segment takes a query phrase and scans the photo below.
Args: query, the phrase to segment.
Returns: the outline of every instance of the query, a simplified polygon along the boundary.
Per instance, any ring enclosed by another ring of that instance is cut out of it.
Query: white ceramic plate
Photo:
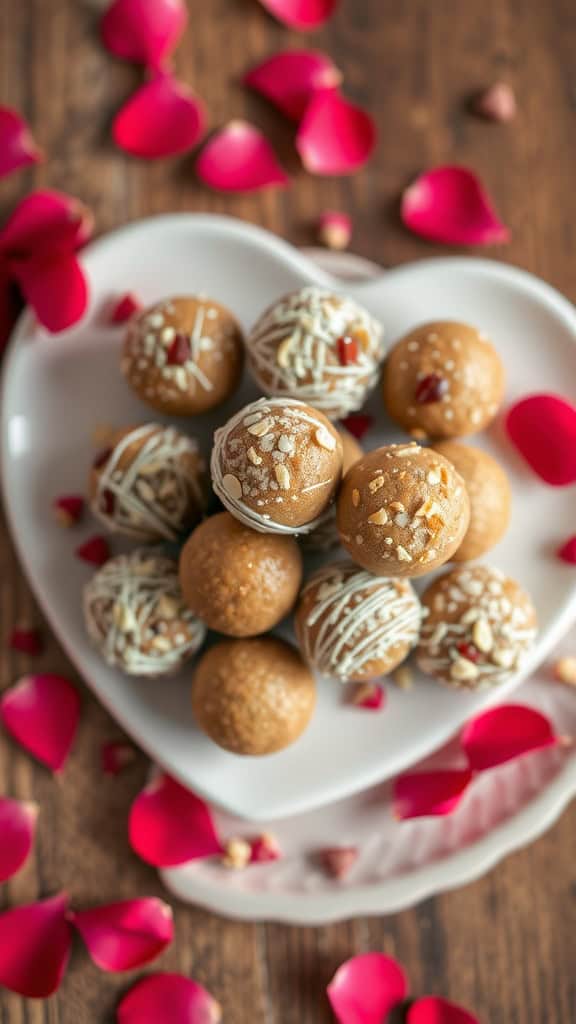
[[[335,281],[292,247],[260,229],[227,218],[179,214],[136,223],[97,242],[86,251],[85,262],[92,285],[92,310],[82,325],[66,335],[51,339],[34,330],[30,318],[23,318],[6,359],[2,419],[4,485],[7,508],[20,555],[38,597],[63,645],[96,694],[151,757],[208,799],[247,819],[266,820],[297,814],[361,790],[396,773],[443,744],[472,713],[493,697],[456,694],[422,678],[410,693],[390,688],[386,713],[371,715],[343,705],[338,686],[322,680],[314,722],[301,740],[286,751],[265,759],[240,759],[221,751],[195,730],[190,713],[189,671],[170,681],[131,680],[106,667],[86,640],[80,610],[80,591],[91,570],[73,557],[73,548],[95,525],[71,534],[56,527],[49,510],[53,495],[83,489],[92,452],[91,437],[96,423],[127,424],[154,418],[129,392],[117,368],[121,333],[102,325],[102,305],[114,294],[131,289],[149,303],[168,294],[205,291],[231,307],[247,327],[273,298],[308,281],[331,286]],[[425,318],[461,318],[480,325],[495,338],[508,371],[507,401],[532,390],[566,390],[576,378],[576,314],[569,303],[548,286],[521,271],[492,262],[459,258],[424,262],[398,268],[375,280],[347,283],[346,289],[383,320],[390,341]],[[526,673],[538,663],[566,628],[576,608],[576,579],[572,570],[551,557],[554,546],[573,531],[572,493],[547,488],[526,471],[497,430],[478,442],[497,452],[511,473],[515,500],[511,531],[491,556],[492,562],[519,579],[535,597],[543,630]],[[395,438],[376,395],[369,406],[378,418],[366,443],[369,448]],[[206,416],[188,426],[207,448],[216,421]],[[248,382],[219,416],[220,420],[256,394]],[[499,700],[517,684],[518,678],[497,693]]]

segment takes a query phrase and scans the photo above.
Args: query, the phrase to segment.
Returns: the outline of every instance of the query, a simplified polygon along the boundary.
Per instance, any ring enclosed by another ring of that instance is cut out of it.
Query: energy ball
[[[113,437],[111,446],[97,456],[92,468],[89,482],[90,502],[93,513],[110,531],[142,541],[177,540],[182,533],[196,524],[205,512],[208,493],[206,467],[195,441],[171,427],[153,424],[118,431]]]
[[[337,503],[337,524],[341,542],[356,563],[376,575],[417,577],[426,574],[449,560],[460,545],[468,527],[470,511],[468,496],[463,481],[449,461],[433,450],[422,448],[414,442],[406,445],[400,444],[385,446],[367,454],[348,471],[342,484]]]
[[[446,573],[432,583],[422,596],[422,603],[428,614],[424,621],[416,654],[419,668],[440,682],[454,688],[472,690],[486,689],[503,684],[519,670],[536,637],[537,617],[531,600],[518,584],[497,570],[486,566],[463,566]]]
[[[155,677],[172,674],[201,647],[205,636],[205,627],[185,605],[180,591],[176,562],[162,555],[143,548],[111,559],[98,570],[84,589],[84,617],[89,636],[106,661],[129,675]]]
[[[331,419],[340,418],[361,407],[378,380],[380,367],[384,354],[381,325],[354,301],[315,286],[307,286],[299,291],[288,294],[266,310],[252,330],[247,341],[248,365],[262,390],[269,394],[298,398],[321,410]]]
[[[308,663],[323,675],[335,678],[343,682],[362,682],[387,674],[403,661],[417,641],[420,629],[421,613],[420,603],[409,580],[377,578],[350,562],[344,561],[322,567],[305,585],[295,616],[296,635],[303,654]]]
[[[336,507],[333,503],[323,515],[315,529],[302,537],[304,551],[317,552],[325,552],[337,547],[340,543],[336,523]],[[342,474],[344,475],[353,464],[361,458],[364,453],[359,443],[346,429],[339,427],[338,432],[342,443],[343,457]]]
[[[507,475],[497,461],[482,450],[452,441],[445,441],[434,446],[435,450],[450,461],[464,481],[470,501],[470,522],[464,538],[460,546],[453,556],[453,561],[469,561],[480,557],[497,544],[507,530],[510,518],[511,490]]]
[[[155,304],[131,320],[127,330],[121,368],[130,386],[144,402],[165,414],[187,416],[205,412],[221,404],[232,394],[238,385],[243,365],[243,336],[236,319],[223,305],[203,296],[189,296],[169,299]]]
[[[222,641],[207,651],[198,662],[194,673],[192,695],[193,713],[200,728],[217,744],[232,753],[261,756],[281,750],[296,741],[307,726],[314,710],[316,698],[314,677],[295,648],[283,641],[273,637]]]
[[[455,322],[432,322],[416,328],[393,346],[386,361],[383,378],[383,394],[386,410],[392,419],[417,439],[432,438],[441,439],[473,434],[482,430],[493,420],[502,402],[504,390],[504,370],[500,359],[490,340],[475,327]]]
[[[302,559],[296,540],[290,536],[258,533],[242,524],[226,511],[206,520],[195,529],[184,546],[180,558],[180,581],[185,601],[191,609],[209,628],[233,637],[253,636],[271,630],[292,608],[296,600],[302,577]]]
[[[290,534],[310,532],[332,501],[341,479],[342,445],[337,431],[321,412],[295,400],[280,398],[263,398],[243,408],[215,433],[211,464],[213,488],[227,509],[244,524],[258,531]]]

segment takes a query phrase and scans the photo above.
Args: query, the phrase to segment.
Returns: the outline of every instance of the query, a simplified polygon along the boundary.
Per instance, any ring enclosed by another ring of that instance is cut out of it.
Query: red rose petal
[[[264,863],[278,860],[282,858],[282,851],[275,836],[268,833],[263,833],[251,842],[251,854],[250,863]]]
[[[351,703],[360,708],[371,710],[379,710],[385,705],[385,693],[383,687],[376,683],[362,683],[357,685],[351,696]]]
[[[169,75],[160,75],[154,79],[140,87],[127,101],[116,116],[113,123],[113,137],[119,147],[132,155],[147,159],[165,158],[183,153],[193,148],[205,132],[206,117],[203,103],[187,86]]]
[[[469,769],[407,773],[396,778],[393,784],[393,803],[395,816],[401,820],[418,817],[447,815],[454,811],[464,794],[473,776],[473,772]]]
[[[406,1024],[480,1024],[478,1018],[470,1014],[463,1008],[440,997],[429,996],[417,1000],[410,1006],[406,1018]]]
[[[335,250],[343,250],[349,245],[352,234],[352,223],[351,219],[347,214],[336,211],[325,211],[319,218],[318,230],[320,242],[328,248]]]
[[[359,857],[359,851],[356,846],[343,847],[329,847],[319,851],[318,856],[321,865],[327,873],[332,877],[341,880],[347,876]]]
[[[0,985],[23,996],[34,998],[46,998],[57,990],[62,980],[68,963],[71,941],[71,930],[67,918],[68,899],[64,893],[46,900],[14,908],[0,914]]]
[[[16,322],[21,311],[23,304],[18,295],[17,289],[13,284],[8,270],[0,265],[0,355],[2,354],[9,340]]]
[[[15,685],[4,691],[0,700],[0,717],[9,733],[30,753],[54,772],[59,772],[63,767],[70,753],[77,731],[80,713],[80,700],[77,690],[65,677],[50,674],[24,676]]]
[[[351,414],[341,421],[347,431],[360,441],[372,426],[375,418],[371,415],[358,413],[356,414]]]
[[[36,144],[26,123],[15,110],[5,107],[0,107],[0,178],[4,177],[18,169],[39,162],[42,158],[42,153]]]
[[[19,871],[26,861],[31,851],[33,845],[38,811],[37,805],[29,802],[22,802],[5,797],[0,797],[0,883],[6,881]]]
[[[463,730],[460,737],[461,745],[467,757],[470,768],[474,771],[486,770],[531,752],[556,745],[561,741],[547,717],[535,709],[521,705],[508,704],[496,707],[477,716],[468,723]]]
[[[270,100],[280,111],[293,120],[300,121],[312,94],[317,89],[335,87],[340,83],[342,76],[329,57],[320,51],[312,50],[290,50],[275,54],[250,70],[244,77],[244,83]]]
[[[118,902],[70,914],[70,921],[80,934],[94,963],[105,972],[116,972],[141,967],[153,960],[171,943],[174,935],[173,915],[169,905],[157,898],[144,898]]]
[[[142,305],[136,296],[132,293],[127,293],[120,297],[111,310],[109,318],[111,324],[123,324],[132,318],[132,316],[142,308]]]
[[[198,797],[186,789],[168,775],[160,774],[137,797],[131,807],[129,819],[129,837],[132,848],[145,861],[155,866],[173,866],[195,859],[214,855],[222,852],[222,845],[217,836],[208,806]]]
[[[557,554],[560,559],[569,564],[576,564],[576,535],[567,540],[558,550]]]
[[[318,27],[328,20],[335,11],[338,0],[259,0],[267,11],[284,24],[295,29],[305,31]]]
[[[80,522],[83,516],[85,508],[85,500],[83,496],[79,495],[64,495],[54,499],[53,506],[55,514],[60,524],[66,527],[70,527]]]
[[[118,1006],[116,1018],[117,1024],[217,1024],[222,1018],[221,1007],[204,987],[193,980],[174,973],[157,973],[148,976],[136,983],[123,998]]]
[[[124,740],[118,740],[114,741],[108,741],[102,744],[100,753],[101,757],[101,765],[103,773],[109,775],[116,776],[135,761],[137,754],[136,748],[130,743]]]
[[[78,558],[90,564],[100,567],[109,559],[111,554],[109,545],[107,539],[100,535],[95,535],[87,540],[77,547],[75,553]]]
[[[466,167],[456,166],[441,166],[422,174],[403,194],[401,208],[402,220],[406,227],[416,234],[428,239],[449,244],[470,246],[499,244],[509,241],[510,235],[507,227],[500,222],[492,206],[491,200],[478,177]]]
[[[77,323],[85,313],[88,300],[88,284],[82,268],[76,256],[71,252],[62,252],[15,261],[11,261],[10,265],[26,300],[33,309],[38,320],[48,331],[55,333],[66,329]]]
[[[188,15],[185,0],[114,0],[103,16],[101,26],[103,43],[109,51],[120,58],[153,67],[157,67],[171,55],[185,29]]]
[[[258,128],[243,120],[233,120],[212,136],[204,147],[196,163],[196,172],[200,180],[210,188],[225,192],[249,192],[268,187],[285,187],[289,182],[288,177],[279,163],[271,145]]]
[[[507,413],[505,425],[511,440],[536,474],[547,483],[558,487],[576,482],[576,407],[566,400],[554,394],[535,394],[522,399],[511,407]]]
[[[93,218],[91,213],[82,202],[65,194],[50,190],[39,190],[28,195],[20,202],[0,232],[0,253],[7,257],[18,259],[46,254],[53,256],[62,250],[69,252],[82,246],[90,239],[93,229]]]
[[[334,976],[328,987],[327,992],[334,1014],[340,1024],[384,1024],[388,1014],[406,998],[408,985],[404,971],[397,961],[382,953],[373,952],[356,956],[343,963]]]
[[[365,111],[346,100],[337,89],[323,88],[316,91],[311,98],[297,132],[296,145],[304,167],[311,173],[323,175],[338,175],[351,173],[361,167],[370,158],[376,143],[376,130],[373,120]]]

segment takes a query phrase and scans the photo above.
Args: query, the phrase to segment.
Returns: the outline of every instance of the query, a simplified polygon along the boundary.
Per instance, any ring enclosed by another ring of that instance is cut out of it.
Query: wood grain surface
[[[192,158],[148,164],[127,158],[110,145],[110,117],[139,80],[139,70],[111,59],[100,46],[97,31],[98,3],[81,0],[0,0],[0,100],[25,112],[48,156],[44,165],[0,183],[0,214],[32,187],[46,184],[78,195],[93,208],[100,233],[145,214],[176,210],[209,210],[229,213],[266,226],[298,244],[313,242],[313,221],[325,207],[345,208],[355,218],[354,251],[388,265],[441,253],[403,231],[398,216],[398,193],[420,169],[438,162],[467,162],[483,175],[512,234],[513,242],[493,255],[535,271],[576,301],[576,7],[571,0],[409,0],[342,0],[336,18],[310,40],[329,51],[344,71],[348,93],[374,111],[381,135],[377,154],[364,171],[349,179],[313,179],[299,170],[286,124],[264,102],[239,87],[240,76],[251,63],[279,48],[303,44],[303,38],[274,23],[255,0],[190,0],[191,24],[176,57],[177,72],[206,98],[213,127],[232,117],[251,117],[269,132],[295,180],[291,190],[241,197],[211,195],[195,183]],[[175,906],[177,942],[157,963],[160,968],[194,973],[221,1000],[227,1024],[320,1024],[331,1019],[323,988],[340,961],[355,952],[383,948],[404,960],[415,992],[439,992],[476,1010],[484,1024],[573,1024],[576,1019],[576,857],[576,810],[573,806],[543,839],[502,863],[485,879],[390,918],[362,919],[318,929],[232,923],[184,906]],[[84,687],[80,738],[62,780],[55,781],[2,735],[0,739],[0,792],[38,801],[41,808],[39,837],[27,869],[0,890],[0,904],[5,907],[66,888],[78,905],[161,892],[156,875],[133,856],[126,840],[126,809],[147,775],[144,757],[119,779],[102,778],[98,765],[100,743],[120,733],[113,722]],[[78,948],[61,991],[47,1003],[32,1003],[0,990],[0,1021],[4,1024],[97,1024],[113,1020],[115,1004],[134,976],[110,976],[97,971]],[[40,620],[4,529],[0,549],[1,630],[7,634],[16,620]],[[467,96],[501,75],[517,90],[520,112],[515,123],[506,127],[483,123],[466,113]],[[31,663],[0,645],[0,686],[6,686]],[[38,664],[47,669],[72,671],[53,641]]]

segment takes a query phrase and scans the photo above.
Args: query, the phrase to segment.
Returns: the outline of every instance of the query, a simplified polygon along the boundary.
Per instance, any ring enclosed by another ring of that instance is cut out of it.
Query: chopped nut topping
[[[418,447],[416,444],[411,447],[407,447],[396,450],[394,454],[398,457],[403,458],[414,454]]]
[[[439,473],[436,469],[432,469],[428,471],[427,478],[427,482],[432,486],[437,485],[441,482],[441,478]]]
[[[385,509],[381,508],[372,514],[368,517],[368,522],[375,525],[385,525],[388,521],[388,515]]]
[[[405,507],[403,503],[398,501],[390,502],[390,509],[394,511],[401,512],[405,512]]]
[[[330,451],[334,451],[336,447],[336,439],[324,426],[320,426],[315,432],[315,439],[320,446]]]
[[[384,478],[381,474],[369,482],[369,489],[372,494],[377,492],[381,487],[383,487],[385,482]]]
[[[171,650],[172,646],[171,642],[166,636],[158,635],[154,637],[151,643],[151,647],[155,650],[161,653],[165,653]]]
[[[412,557],[404,547],[399,544],[396,549],[396,553],[399,560],[401,561],[412,562]]]
[[[137,480],[135,487],[137,493],[145,502],[154,503],[156,499],[155,492],[148,482],[144,480]]]
[[[475,622],[472,633],[474,645],[483,653],[487,653],[491,651],[494,643],[492,630],[487,620],[482,617]]]
[[[113,608],[113,620],[115,625],[121,632],[126,633],[133,631],[137,624],[133,614],[130,608],[123,604],[116,602]]]
[[[264,419],[251,425],[247,428],[250,434],[254,436],[261,437],[269,432],[273,425],[273,421],[269,418]]]
[[[358,507],[360,498],[360,495],[358,489],[354,488],[352,492],[352,503],[354,507]]]
[[[288,454],[293,453],[294,449],[294,440],[290,437],[286,435],[281,435],[278,441],[278,449],[282,452]]]
[[[566,656],[557,660],[554,665],[554,673],[556,678],[563,683],[570,685],[576,685],[576,657],[572,656]]]
[[[463,681],[472,680],[477,678],[479,674],[479,671],[476,665],[471,661],[460,656],[451,666],[450,671],[450,675],[453,679]]]
[[[497,648],[491,651],[490,659],[495,664],[505,669],[509,669],[513,666],[515,659],[515,652],[509,648]]]
[[[250,461],[255,465],[260,465],[263,461],[260,455],[258,454],[252,445],[247,452],[247,456]]]
[[[278,347],[276,355],[276,362],[281,368],[286,369],[289,365],[289,354],[292,343],[292,336],[290,336],[283,340]]]
[[[290,488],[290,475],[285,465],[281,463],[275,466],[274,469],[275,475],[279,485],[282,489],[287,490]]]
[[[171,619],[177,616],[179,609],[178,603],[172,598],[167,595],[163,594],[158,601],[157,609],[161,617],[165,619]]]
[[[234,499],[240,499],[242,496],[242,487],[238,478],[231,474],[226,474],[223,479],[222,483],[225,490],[230,497]]]
[[[437,556],[437,550],[432,547],[424,551],[419,560],[421,564],[426,564],[434,560]]]
[[[251,856],[251,847],[248,842],[240,838],[234,838],[227,841],[224,848],[224,853],[222,857],[222,864],[227,868],[234,870],[240,870],[246,867],[250,860]]]

